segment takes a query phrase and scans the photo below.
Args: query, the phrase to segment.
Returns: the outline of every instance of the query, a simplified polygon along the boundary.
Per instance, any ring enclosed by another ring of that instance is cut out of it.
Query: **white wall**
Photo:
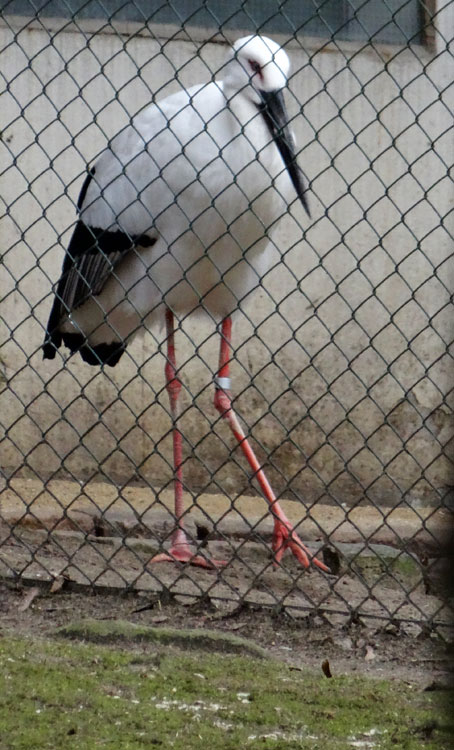
[[[310,185],[311,222],[296,203],[282,223],[275,252],[276,266],[264,280],[252,307],[237,316],[234,331],[237,363],[232,368],[237,405],[258,444],[260,458],[270,455],[270,474],[278,492],[289,495],[289,487],[312,501],[326,493],[347,504],[367,496],[380,503],[412,502],[433,502],[450,482],[450,462],[443,448],[452,434],[452,323],[449,294],[452,289],[453,187],[447,171],[453,161],[454,55],[425,49],[326,47],[318,50],[309,39],[288,46],[294,69],[287,101],[301,153],[299,159]],[[134,342],[118,366],[103,373],[74,358],[42,362],[40,347],[51,303],[50,286],[58,279],[63,253],[75,219],[74,207],[85,169],[114,134],[157,93],[159,97],[209,77],[224,61],[225,45],[206,44],[197,56],[198,42],[98,33],[14,26],[10,28],[0,26],[0,69],[8,84],[0,108],[1,198],[5,215],[1,221],[1,265],[0,364],[3,390],[0,396],[0,421],[6,430],[0,453],[3,470],[47,476],[62,470],[82,480],[98,472],[122,483],[141,477],[159,487],[171,477],[170,423],[163,383],[163,359],[157,349],[163,333],[155,331]],[[211,322],[186,321],[178,337],[178,353],[185,385],[182,426],[187,442],[186,482],[193,489],[220,486],[224,492],[240,492],[248,485],[243,460],[226,463],[233,444],[226,425],[219,425],[212,403],[212,375],[216,366],[218,341]]]

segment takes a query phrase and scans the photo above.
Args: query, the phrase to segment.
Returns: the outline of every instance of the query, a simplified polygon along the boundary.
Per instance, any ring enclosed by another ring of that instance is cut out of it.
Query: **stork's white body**
[[[119,264],[99,295],[75,310],[64,325],[64,330],[82,330],[93,345],[101,341],[125,340],[146,325],[164,321],[163,304],[179,315],[205,308],[217,321],[229,315],[259,283],[268,266],[269,228],[273,229],[285,211],[294,191],[280,154],[255,103],[238,93],[229,100],[222,83],[212,83],[173,95],[135,117],[131,126],[114,138],[109,149],[98,159],[95,176],[88,188],[80,218],[89,226],[116,228],[131,235],[146,233],[156,239],[156,244],[147,248],[138,247]]]

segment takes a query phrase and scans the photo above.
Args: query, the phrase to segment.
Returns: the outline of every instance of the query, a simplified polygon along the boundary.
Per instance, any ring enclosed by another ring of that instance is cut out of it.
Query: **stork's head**
[[[254,104],[262,115],[270,134],[282,157],[292,183],[306,211],[310,215],[303,184],[302,173],[296,161],[295,147],[293,137],[288,126],[288,116],[286,110],[283,91],[287,84],[287,78],[290,68],[290,62],[286,52],[275,42],[266,37],[251,36],[238,39],[231,49],[227,60],[223,85],[224,91],[228,99],[238,96]]]
[[[270,92],[279,91],[287,85],[287,78],[290,67],[290,61],[284,50],[280,48],[278,44],[269,38],[256,36],[249,36],[237,40],[231,49],[229,54],[224,84],[226,88],[240,92],[255,103],[260,104],[262,100],[261,91]]]

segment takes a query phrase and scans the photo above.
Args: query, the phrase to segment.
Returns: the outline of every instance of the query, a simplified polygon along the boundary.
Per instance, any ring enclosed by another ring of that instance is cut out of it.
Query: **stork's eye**
[[[261,65],[255,60],[248,59],[248,63],[251,69],[254,74],[258,74],[262,79],[263,75]]]

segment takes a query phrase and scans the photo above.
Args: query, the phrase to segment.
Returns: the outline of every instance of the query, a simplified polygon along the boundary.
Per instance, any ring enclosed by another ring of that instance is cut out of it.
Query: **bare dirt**
[[[238,635],[251,640],[265,648],[268,653],[291,664],[296,669],[309,667],[321,671],[323,662],[328,660],[332,674],[355,673],[382,678],[402,679],[429,690],[451,686],[453,673],[452,646],[437,637],[413,637],[392,627],[371,628],[361,623],[351,623],[342,627],[332,625],[316,616],[294,620],[282,613],[274,613],[248,605],[230,611],[206,601],[200,601],[187,605],[175,601],[164,603],[155,597],[133,594],[126,595],[78,593],[40,593],[24,611],[25,598],[30,597],[30,589],[10,584],[0,584],[0,632],[37,637],[51,635],[56,628],[88,618],[103,620],[124,620],[150,626],[169,626],[177,628],[199,628]]]

